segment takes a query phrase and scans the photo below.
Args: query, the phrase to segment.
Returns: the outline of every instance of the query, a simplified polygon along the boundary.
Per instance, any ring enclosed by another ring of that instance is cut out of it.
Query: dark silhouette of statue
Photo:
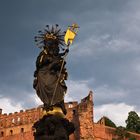
[[[40,32],[41,33],[39,37],[36,37],[36,39],[42,39],[40,40],[39,40],[43,46],[42,45],[43,50],[42,50],[37,58],[36,65],[36,70],[34,74],[35,79],[34,82],[33,86],[35,89],[38,96],[44,104],[44,108],[47,110],[51,109],[54,106],[62,107],[61,108],[64,114],[66,114],[66,111],[64,105],[64,97],[66,93],[67,89],[65,82],[65,79],[66,81],[68,75],[65,67],[66,61],[65,63],[64,57],[68,51],[68,49],[66,49],[62,48],[62,45],[64,45],[64,33],[61,33],[61,31],[56,25],[56,28],[53,27],[53,25],[51,29],[45,29],[45,31],[44,33]],[[62,64],[63,63],[64,63],[62,68],[61,69]]]
[[[35,140],[69,140],[69,135],[74,132],[75,129],[73,123],[68,121],[69,120],[59,117],[58,117],[54,115],[47,115],[49,116],[44,116],[41,120],[36,122],[33,127],[36,128],[36,132],[34,134]]]
[[[39,35],[35,37],[35,41],[39,44],[37,44],[42,50],[37,58],[36,63],[36,69],[34,73],[34,79],[33,86],[38,96],[41,100],[43,102],[44,106],[43,108],[45,113],[44,117],[35,123],[33,127],[37,130],[34,134],[35,140],[68,140],[69,135],[74,132],[74,125],[66,119],[65,120],[64,115],[66,115],[66,110],[64,104],[64,97],[66,93],[67,89],[67,87],[65,83],[65,80],[67,80],[68,74],[65,66],[66,64],[65,57],[69,51],[68,52],[68,48],[64,45],[64,37],[65,33],[60,31],[62,30],[58,28],[58,25],[50,27],[47,25],[44,31],[39,31]]]

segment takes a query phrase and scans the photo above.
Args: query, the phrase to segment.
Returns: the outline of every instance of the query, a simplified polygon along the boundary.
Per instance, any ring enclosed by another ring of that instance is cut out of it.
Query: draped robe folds
[[[64,68],[66,62],[64,62],[64,65],[62,69],[61,75],[60,76],[60,71],[63,60],[63,59],[61,56],[57,55],[57,56],[45,54],[44,52],[41,52],[37,59],[36,66],[37,66],[37,70],[35,76],[36,78],[34,82],[34,87],[38,96],[41,100],[42,102],[48,106],[51,106],[56,104],[64,100],[64,96],[66,92],[67,88],[64,80],[65,80],[67,74],[66,70],[65,66]],[[59,82],[58,79],[59,75],[60,77]],[[55,92],[55,87],[56,89],[56,91]],[[58,81],[58,85],[57,83]],[[57,86],[57,89],[56,87]]]

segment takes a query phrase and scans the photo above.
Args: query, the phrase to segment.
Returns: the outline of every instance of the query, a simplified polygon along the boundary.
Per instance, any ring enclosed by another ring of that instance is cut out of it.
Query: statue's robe
[[[38,57],[36,63],[36,68],[37,68],[34,75],[35,77],[34,83],[34,87],[36,90],[36,92],[39,97],[44,104],[49,107],[53,105],[55,105],[61,102],[64,102],[64,96],[66,92],[67,88],[64,80],[66,79],[67,75],[66,68],[64,67],[66,62],[64,62],[64,65],[62,69],[62,73],[60,74],[61,64],[62,66],[63,58],[59,55],[49,55],[49,54],[42,51]],[[58,77],[59,79],[59,81],[58,82]],[[56,91],[54,91],[55,89],[56,88]],[[57,86],[57,88],[55,87]],[[59,77],[60,76],[60,79]]]

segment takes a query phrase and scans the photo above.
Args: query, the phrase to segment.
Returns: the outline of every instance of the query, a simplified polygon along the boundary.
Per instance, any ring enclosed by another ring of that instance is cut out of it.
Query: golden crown
[[[50,40],[54,41],[59,45],[63,46],[65,45],[64,42],[64,38],[65,32],[61,32],[61,30],[62,29],[58,28],[58,24],[57,23],[54,27],[53,24],[51,28],[49,25],[46,25],[46,28],[42,31],[38,31],[39,34],[36,36],[35,37],[35,41],[37,44],[36,43],[37,47],[41,48],[44,47],[45,47],[46,42]]]

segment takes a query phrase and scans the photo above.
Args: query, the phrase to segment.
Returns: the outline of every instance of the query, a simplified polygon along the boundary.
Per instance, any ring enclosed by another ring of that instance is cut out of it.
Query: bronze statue
[[[66,113],[66,111],[64,105],[64,96],[67,90],[66,84],[65,83],[65,79],[66,81],[68,75],[65,67],[66,61],[65,63],[64,56],[68,53],[68,49],[61,48],[64,46],[64,38],[63,40],[65,33],[61,33],[61,29],[58,29],[58,25],[57,24],[55,28],[52,26],[51,30],[48,25],[47,28],[44,33],[42,32],[40,32],[40,36],[36,37],[36,42],[40,41],[43,46],[42,47],[43,49],[37,58],[36,65],[36,70],[34,74],[35,79],[34,82],[33,86],[35,89],[37,94],[41,100],[44,104],[44,109],[48,110],[55,106],[61,107],[62,110],[65,115]],[[61,69],[61,67],[64,60],[64,64],[62,70]],[[61,70],[61,74],[60,71]]]
[[[53,140],[57,139],[58,140],[62,140],[62,139],[64,135],[64,140],[68,140],[69,135],[74,132],[74,125],[66,119],[64,117],[67,113],[65,108],[64,101],[64,97],[66,93],[67,89],[67,87],[65,83],[65,80],[67,80],[68,74],[65,66],[66,64],[65,58],[69,51],[69,47],[68,47],[72,42],[76,34],[70,30],[70,28],[73,30],[78,26],[71,26],[67,31],[68,32],[61,32],[61,30],[57,25],[51,27],[50,28],[48,24],[44,30],[45,31],[39,31],[39,35],[35,37],[35,41],[37,42],[38,47],[42,49],[42,50],[37,58],[36,63],[36,69],[34,73],[34,81],[33,86],[39,98],[40,98],[44,105],[43,110],[44,108],[44,117],[33,125],[36,130],[36,133],[34,134],[35,138],[35,140],[43,140],[43,138],[49,140],[49,139]],[[66,133],[65,134],[60,134],[60,132]],[[68,37],[70,36],[71,38]]]

